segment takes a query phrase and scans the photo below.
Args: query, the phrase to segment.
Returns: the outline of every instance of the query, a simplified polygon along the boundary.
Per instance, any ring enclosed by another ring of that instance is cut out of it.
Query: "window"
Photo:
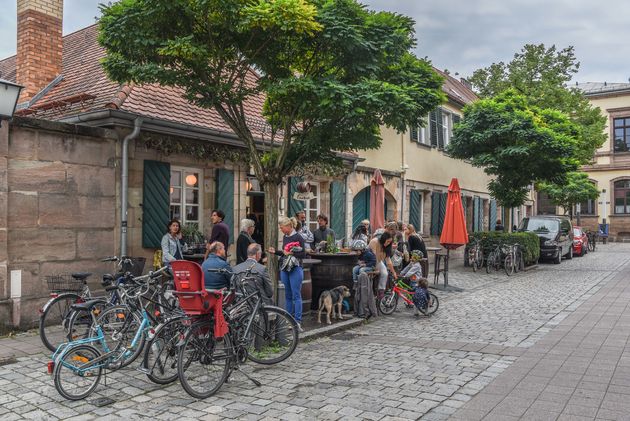
[[[310,190],[314,196],[313,198],[305,202],[305,207],[306,221],[307,225],[312,232],[318,228],[317,217],[320,213],[319,188],[319,184],[314,183],[310,185]]]
[[[614,183],[614,208],[615,214],[630,214],[630,180],[621,180]]]
[[[596,200],[588,199],[590,200],[584,201],[586,202],[581,202],[579,207],[581,216],[582,215],[595,215],[597,214],[596,209]],[[577,214],[577,206],[575,210],[574,209],[574,214]]]
[[[420,144],[428,144],[430,136],[429,135],[429,129],[427,121],[428,121],[428,114],[425,123],[425,127],[412,127],[410,131],[410,135],[411,141],[416,142]]]
[[[182,224],[195,223],[201,230],[202,224],[200,198],[201,194],[200,187],[200,177],[201,171],[195,169],[171,167],[170,200],[170,218],[180,220]]]
[[[452,132],[452,114],[446,110],[442,109],[441,116],[442,118],[440,123],[438,120],[438,129],[442,131],[442,135],[443,141],[442,147],[446,147],[449,143]]]
[[[614,136],[614,152],[628,152],[630,149],[630,118],[616,118],[613,120]]]

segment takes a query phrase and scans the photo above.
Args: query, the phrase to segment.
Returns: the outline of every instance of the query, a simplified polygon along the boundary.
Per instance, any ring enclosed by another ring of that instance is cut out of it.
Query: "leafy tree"
[[[499,62],[475,71],[469,79],[482,98],[493,97],[509,89],[513,89],[520,94],[526,97],[530,104],[542,108],[556,109],[568,115],[579,128],[577,139],[578,147],[574,153],[582,165],[590,163],[596,150],[601,147],[606,139],[604,129],[606,121],[599,108],[591,106],[589,102],[578,89],[567,87],[572,78],[578,71],[580,65],[575,56],[573,46],[559,50],[553,45],[548,48],[543,44],[536,45],[527,44],[514,57],[510,63]]]
[[[111,79],[121,82],[152,83],[183,88],[185,99],[198,106],[215,110],[248,149],[252,166],[265,191],[265,244],[272,245],[277,243],[278,188],[283,178],[298,167],[337,160],[336,152],[378,148],[381,142],[379,126],[384,125],[403,132],[408,125],[423,125],[422,117],[445,99],[441,89],[442,79],[433,70],[428,61],[418,59],[409,52],[415,45],[413,20],[400,14],[369,11],[355,0],[123,0],[102,7],[99,41],[108,53],[102,64]],[[264,136],[259,133],[261,124],[247,115],[245,104],[250,100],[264,102]],[[265,146],[259,149],[261,139]]]
[[[588,200],[594,200],[598,198],[600,193],[596,186],[588,178],[588,174],[579,172],[572,172],[567,174],[565,182],[560,184],[544,182],[537,185],[538,190],[547,193],[553,203],[564,208],[565,212],[569,212],[571,219],[573,216],[573,209],[576,204],[584,202]]]
[[[574,155],[578,144],[579,127],[564,114],[556,110],[540,108],[529,103],[526,97],[517,93],[513,90],[507,90],[493,98],[483,99],[468,105],[464,109],[464,117],[455,129],[448,151],[453,157],[470,161],[472,165],[483,168],[487,174],[494,177],[489,184],[489,190],[502,206],[509,208],[519,206],[523,203],[531,185],[537,182],[548,182],[563,183],[566,173],[577,169],[579,161]],[[504,221],[505,226],[510,226],[508,221]]]

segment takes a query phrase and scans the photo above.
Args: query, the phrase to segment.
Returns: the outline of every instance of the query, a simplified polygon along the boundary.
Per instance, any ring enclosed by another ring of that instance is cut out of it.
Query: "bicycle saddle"
[[[76,272],[78,273],[73,273],[71,274],[72,278],[79,280],[84,280],[88,278],[88,277],[92,275],[92,273],[86,272]]]
[[[86,302],[82,303],[77,303],[70,305],[73,310],[85,311],[90,310],[91,307],[98,303],[100,303],[104,300],[100,299],[93,299],[95,300],[90,300]]]

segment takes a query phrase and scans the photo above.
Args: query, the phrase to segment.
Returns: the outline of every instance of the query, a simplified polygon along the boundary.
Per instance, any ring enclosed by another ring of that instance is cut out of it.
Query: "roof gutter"
[[[129,155],[128,151],[130,141],[136,139],[140,132],[143,121],[143,117],[137,117],[134,121],[134,130],[124,138],[122,146],[122,157],[121,194],[121,231],[120,254],[122,256],[127,256],[127,242],[128,210],[128,184],[129,162]]]

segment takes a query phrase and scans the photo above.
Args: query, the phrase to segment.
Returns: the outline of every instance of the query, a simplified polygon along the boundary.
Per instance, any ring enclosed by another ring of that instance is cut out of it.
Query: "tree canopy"
[[[186,99],[197,106],[215,110],[248,149],[250,162],[265,191],[265,241],[267,245],[276,245],[278,208],[277,187],[295,168],[314,163],[336,161],[336,152],[375,148],[381,145],[380,126],[385,125],[402,132],[409,126],[421,126],[425,115],[446,99],[441,89],[443,80],[426,60],[416,58],[411,52],[415,45],[414,20],[396,13],[369,11],[355,0],[123,0],[103,7],[98,41],[107,50],[103,65],[109,77],[118,82],[153,83],[182,88]],[[263,108],[265,139],[255,133],[260,124],[247,113],[247,103],[252,99],[265,102]]]
[[[593,107],[578,89],[569,86],[571,79],[578,72],[580,64],[577,60],[572,46],[559,50],[553,45],[548,48],[543,44],[526,44],[509,63],[499,62],[475,71],[469,79],[477,92],[483,98],[489,98],[511,89],[524,96],[530,104],[541,108],[554,109],[562,112],[569,116],[579,129],[577,137],[578,146],[574,152],[582,165],[591,163],[596,149],[601,147],[606,139],[604,129],[606,122],[599,108]]]
[[[542,181],[562,183],[567,172],[577,169],[579,161],[575,156],[579,127],[564,114],[556,110],[540,108],[530,103],[527,98],[513,90],[507,90],[492,98],[482,99],[465,107],[463,120],[455,129],[448,150],[453,157],[470,161],[472,165],[483,168],[486,173],[495,177],[488,186],[491,193],[504,207],[515,207],[523,203],[531,185]]]
[[[546,193],[553,203],[564,208],[566,212],[572,213],[574,205],[590,200],[594,200],[598,198],[600,193],[595,184],[588,179],[588,173],[572,172],[567,174],[565,183],[559,184],[543,182],[537,185],[537,189]]]
[[[370,11],[353,0],[123,0],[102,8],[99,42],[108,50],[103,64],[110,78],[120,82],[153,83],[184,88],[186,100],[200,107],[215,109],[234,132],[249,148],[251,162],[261,182],[279,183],[283,177],[298,165],[302,166],[311,162],[334,160],[337,152],[380,147],[380,126],[385,125],[403,131],[409,125],[421,125],[423,116],[444,99],[441,89],[442,80],[427,61],[416,58],[409,52],[415,45],[413,19],[394,13]],[[244,102],[256,96],[264,96],[264,115],[269,135],[268,148],[263,152],[257,151],[250,117],[245,112]]]

